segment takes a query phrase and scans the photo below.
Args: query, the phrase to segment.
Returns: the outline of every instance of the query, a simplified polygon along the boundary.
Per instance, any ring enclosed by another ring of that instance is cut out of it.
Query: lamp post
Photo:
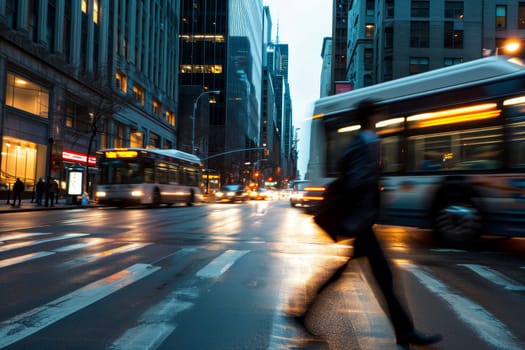
[[[208,91],[205,91],[201,92],[199,96],[195,99],[193,106],[192,119],[192,144],[191,142],[192,148],[192,154],[195,154],[195,136],[196,116],[196,112],[200,98],[204,96],[204,95],[213,94],[218,95],[222,92],[219,90],[212,90]]]

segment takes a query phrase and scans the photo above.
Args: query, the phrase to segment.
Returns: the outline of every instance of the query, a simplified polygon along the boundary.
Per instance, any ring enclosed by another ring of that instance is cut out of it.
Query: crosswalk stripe
[[[512,291],[525,291],[525,286],[521,285],[500,273],[486,266],[479,265],[475,264],[458,264],[458,266],[462,266],[467,268],[471,270],[480,276],[492,282],[493,283],[503,287],[504,289]]]
[[[42,239],[33,241],[20,242],[3,246],[0,246],[0,252],[5,252],[14,250],[27,247],[45,243],[56,241],[63,240],[87,236],[90,234],[84,233],[71,233],[60,236],[51,238]]]
[[[461,320],[482,339],[494,348],[501,349],[522,349],[517,339],[507,327],[493,315],[478,304],[450,289],[442,282],[435,278],[430,274],[409,263],[400,262],[399,265],[411,273],[429,290],[449,304],[456,315]]]
[[[41,252],[38,252],[24,255],[6,259],[0,260],[0,268],[4,268],[10,266],[18,264],[32,260],[40,258],[54,254],[56,252],[50,252],[45,251]]]
[[[131,243],[123,246],[89,255],[80,257],[63,263],[60,267],[69,268],[92,262],[110,256],[119,254],[128,253],[142,248],[151,244],[152,243]]]
[[[79,289],[42,306],[0,323],[0,348],[4,348],[33,334],[92,304],[137,281],[144,278],[160,269],[161,268],[147,264],[135,264],[112,275],[87,285]]]
[[[235,250],[227,250],[222,254],[207,265],[197,272],[196,276],[203,278],[216,278],[220,276],[230,268],[236,261],[250,251],[244,250],[239,251]]]
[[[1,238],[0,241],[16,240],[21,239],[33,237],[38,236],[46,235],[50,235],[52,233],[48,232],[44,233],[36,232],[32,232],[34,233],[11,233],[7,236]]]
[[[198,297],[199,290],[194,288],[184,288],[171,293],[163,301],[153,306],[142,315],[136,326],[128,330],[111,345],[110,349],[115,350],[125,349],[126,350],[152,350],[158,348],[164,341],[176,328],[174,321],[177,314],[194,306],[193,300]],[[196,273],[196,276],[202,278],[217,278],[227,271],[237,260],[249,252],[248,250],[239,251],[233,250],[228,250],[222,254]],[[176,251],[176,255],[182,256],[195,251],[191,248]]]

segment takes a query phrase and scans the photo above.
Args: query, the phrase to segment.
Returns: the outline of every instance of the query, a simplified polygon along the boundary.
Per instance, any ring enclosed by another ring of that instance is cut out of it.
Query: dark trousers
[[[400,302],[394,291],[392,271],[378,240],[371,226],[369,229],[358,236],[354,243],[354,249],[355,257],[365,256],[368,257],[369,263],[374,277],[380,289],[388,308],[389,317],[397,337],[405,337],[410,335],[414,330],[413,322],[403,306]]]
[[[367,257],[375,280],[376,280],[385,301],[387,305],[389,317],[397,337],[405,337],[411,334],[414,330],[413,322],[395,294],[393,284],[393,277],[390,266],[372,228],[369,228],[355,239],[354,246],[354,258]],[[338,280],[347,268],[352,259],[349,259],[344,265],[339,268],[334,273],[318,290],[317,295],[321,294],[324,289],[334,282]]]
[[[14,196],[12,206],[15,206],[16,205],[16,201],[18,198],[18,206],[21,206],[21,193],[19,192],[14,192]]]

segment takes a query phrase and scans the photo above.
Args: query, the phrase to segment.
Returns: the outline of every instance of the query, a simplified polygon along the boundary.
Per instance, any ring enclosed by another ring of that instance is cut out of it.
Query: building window
[[[393,33],[393,28],[391,27],[387,27],[386,29],[385,27],[384,41],[384,48],[387,49],[392,49],[393,47],[394,36]]]
[[[117,70],[116,73],[115,77],[116,79],[116,88],[121,91],[125,93],[127,93],[127,79],[126,75],[121,72]]]
[[[114,128],[114,147],[127,147],[126,142],[126,126],[123,124],[116,122],[115,121]]]
[[[429,21],[412,21],[410,31],[410,47],[415,48],[429,48]]]
[[[445,1],[445,18],[449,18],[462,19],[464,18],[464,6],[463,1]]]
[[[463,30],[460,30],[454,29],[454,22],[445,22],[444,29],[444,48],[453,48],[457,49],[459,48],[463,48]]]
[[[144,88],[139,85],[135,83],[133,85],[133,94],[136,101],[143,105],[145,104],[145,97]]]
[[[411,3],[411,17],[421,17],[428,18],[429,16],[429,9],[430,11],[429,5],[429,1],[417,1],[413,0]]]
[[[169,124],[173,126],[175,126],[175,113],[173,111],[167,110],[166,113],[166,119]]]
[[[525,29],[525,2],[519,2],[518,12],[518,16],[517,21],[518,21],[517,26],[518,24],[518,29]]]
[[[152,105],[153,113],[155,113],[158,117],[162,117],[162,105],[158,100],[154,99],[153,100]]]
[[[410,60],[409,73],[412,74],[416,74],[428,71],[429,69],[429,59],[425,57],[411,57]]]
[[[369,48],[365,48],[364,53],[364,60],[365,70],[372,70],[373,68],[373,49]]]
[[[504,5],[497,5],[496,8],[496,30],[505,30],[507,26],[507,7]]]
[[[149,138],[149,144],[150,148],[157,148],[157,149],[161,148],[161,140],[160,136],[155,133],[151,132],[150,131]]]
[[[444,57],[444,62],[443,64],[445,67],[454,65],[463,63],[463,58],[451,57],[446,57],[445,59]]]
[[[387,0],[385,4],[385,8],[386,18],[393,18],[394,16],[394,0]]]
[[[375,13],[374,9],[375,5],[375,0],[366,0],[366,15],[369,16],[374,16]]]
[[[213,74],[222,74],[223,70],[222,65],[214,64],[216,65],[192,65],[186,64],[180,66],[180,73],[191,73],[200,74],[204,73]]]
[[[49,100],[49,93],[47,89],[22,77],[8,71],[7,76],[6,99],[5,104],[7,105],[44,118],[48,118]]]
[[[365,26],[365,37],[368,38],[373,38],[374,36],[374,29],[375,27],[373,23],[367,23]]]

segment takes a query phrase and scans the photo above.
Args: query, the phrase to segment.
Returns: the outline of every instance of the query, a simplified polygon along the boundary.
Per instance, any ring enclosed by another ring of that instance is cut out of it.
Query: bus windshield
[[[101,159],[99,166],[101,170],[99,181],[99,184],[103,185],[120,184],[129,184],[154,183],[154,160],[145,158],[130,158],[128,159]]]

